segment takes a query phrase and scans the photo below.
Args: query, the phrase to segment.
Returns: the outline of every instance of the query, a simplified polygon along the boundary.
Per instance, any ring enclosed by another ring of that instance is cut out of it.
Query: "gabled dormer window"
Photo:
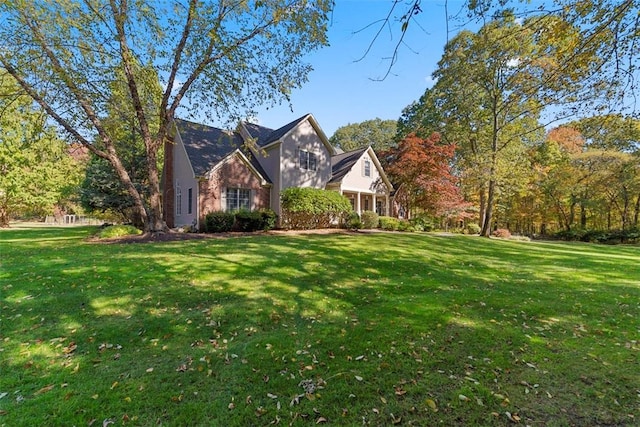
[[[305,150],[299,150],[299,165],[301,169],[316,171],[317,169],[317,158],[316,154]]]

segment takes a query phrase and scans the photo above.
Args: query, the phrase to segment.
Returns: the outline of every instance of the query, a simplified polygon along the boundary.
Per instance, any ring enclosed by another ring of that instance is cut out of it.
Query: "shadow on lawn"
[[[488,242],[482,239],[388,234],[358,235],[266,236],[142,245],[92,245],[76,241],[86,230],[63,231],[65,239],[57,240],[56,231],[39,229],[0,235],[13,248],[2,261],[2,327],[0,342],[4,351],[3,368],[20,373],[0,380],[3,392],[20,391],[30,405],[42,400],[42,388],[74,375],[90,384],[92,375],[102,380],[93,391],[82,391],[66,400],[72,414],[50,410],[60,418],[99,412],[100,402],[88,400],[84,394],[106,395],[115,382],[135,384],[132,389],[151,386],[145,374],[150,367],[168,370],[154,389],[164,400],[149,403],[160,416],[171,418],[162,405],[175,397],[175,369],[196,367],[199,356],[216,355],[203,369],[216,371],[217,378],[226,380],[214,385],[222,394],[257,375],[250,368],[275,376],[289,365],[284,364],[307,346],[319,346],[341,359],[376,354],[420,361],[422,372],[443,372],[443,379],[435,379],[442,400],[465,392],[465,376],[479,365],[487,365],[480,379],[509,381],[513,373],[529,369],[532,362],[551,373],[546,381],[575,380],[575,374],[558,371],[587,353],[576,350],[576,333],[594,342],[600,337],[621,341],[628,339],[616,324],[621,316],[637,314],[627,302],[639,296],[637,283],[627,283],[629,274],[618,269],[619,261],[637,258],[632,249],[600,252],[578,246],[529,244],[508,242]],[[535,404],[529,407],[530,417],[571,416],[548,402],[543,415]],[[381,390],[392,389],[397,378],[385,378],[383,370],[376,386]],[[320,354],[326,376],[334,375],[331,358]],[[202,414],[203,420],[226,407],[218,401]],[[576,329],[587,319],[600,330],[585,332]],[[243,366],[232,358],[235,353],[239,359],[258,360],[262,365]],[[619,293],[601,292],[601,285],[619,287]],[[620,361],[633,362],[633,351],[621,354]],[[340,403],[327,395],[324,400],[339,408]],[[441,408],[442,413],[455,411],[455,405]],[[583,360],[584,366],[601,361],[595,360]],[[64,399],[66,392],[60,388],[57,397]],[[464,419],[468,422],[482,423],[484,419]],[[548,384],[552,392],[560,385]],[[585,296],[590,304],[578,301]]]

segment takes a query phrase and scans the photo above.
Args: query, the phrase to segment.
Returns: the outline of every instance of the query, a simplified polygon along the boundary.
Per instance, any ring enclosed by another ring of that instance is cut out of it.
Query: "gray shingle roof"
[[[275,130],[255,124],[245,122],[244,125],[247,130],[253,138],[256,138],[258,146],[263,147],[280,139],[299,124],[307,118],[310,114],[307,114],[289,123],[282,127]]]
[[[241,136],[235,132],[231,132],[216,128],[179,119],[175,119],[175,123],[196,176],[200,177],[204,175],[228,155],[239,148],[249,160],[252,166],[270,183],[270,178],[266,173],[250,150],[244,149],[244,142]]]
[[[356,150],[331,156],[332,170],[332,176],[329,182],[330,183],[340,182],[351,169],[369,147],[365,147]]]

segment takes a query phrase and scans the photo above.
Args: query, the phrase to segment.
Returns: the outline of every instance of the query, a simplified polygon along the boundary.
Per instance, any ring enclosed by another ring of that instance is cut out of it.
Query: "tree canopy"
[[[162,218],[158,164],[159,153],[167,137],[171,135],[171,121],[178,111],[202,118],[221,118],[232,120],[251,115],[258,105],[277,103],[288,99],[291,90],[305,82],[311,67],[303,61],[304,54],[326,44],[327,18],[333,2],[326,0],[231,2],[187,0],[175,0],[163,2],[115,0],[108,2],[98,0],[76,1],[18,1],[0,3],[0,63],[30,97],[41,106],[53,120],[75,140],[83,144],[95,155],[109,161],[132,200],[146,231],[160,231],[166,228]],[[144,146],[149,195],[142,194],[131,178],[116,145],[118,137],[105,121],[109,115],[108,104],[115,82],[122,82],[128,94],[135,130]],[[139,66],[153,69],[162,89],[159,106],[146,104],[143,88],[150,73],[136,73]]]
[[[33,215],[39,216],[53,213],[55,204],[62,204],[75,190],[81,178],[82,168],[69,153],[67,144],[59,138],[54,129],[46,124],[46,117],[43,112],[34,107],[29,97],[24,94],[11,76],[0,73],[0,148],[0,227],[8,227],[10,219],[18,216]]]
[[[331,143],[345,151],[351,151],[362,147],[371,146],[377,151],[384,151],[397,144],[395,142],[397,124],[397,120],[383,120],[379,118],[373,119],[359,123],[349,124],[337,129],[330,139]]]

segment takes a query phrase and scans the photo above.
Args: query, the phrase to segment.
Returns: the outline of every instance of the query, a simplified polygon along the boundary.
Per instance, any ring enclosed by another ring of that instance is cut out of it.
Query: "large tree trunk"
[[[496,183],[494,179],[490,179],[487,197],[485,214],[481,232],[481,236],[488,237],[491,235],[491,231],[493,208],[494,201],[495,195],[495,189]]]
[[[484,225],[486,213],[486,193],[484,185],[481,185],[479,189],[479,200],[480,204],[479,217],[479,225],[481,229]]]
[[[150,191],[148,203],[147,222],[145,224],[145,232],[155,233],[168,231],[168,228],[163,218],[162,211],[162,200],[160,190],[160,183],[157,162],[157,149],[149,149],[147,152],[148,162],[147,162],[149,185]]]
[[[0,228],[8,228],[9,226],[9,214],[8,209],[5,203],[0,203]]]
[[[634,207],[633,226],[635,228],[637,228],[640,215],[640,195],[639,193],[636,197],[636,202]]]

